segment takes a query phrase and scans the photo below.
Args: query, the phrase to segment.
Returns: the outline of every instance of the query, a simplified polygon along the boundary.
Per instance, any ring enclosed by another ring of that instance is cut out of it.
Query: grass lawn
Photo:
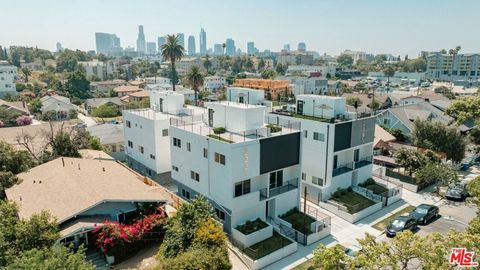
[[[358,212],[374,204],[375,204],[375,202],[355,192],[351,191],[347,191],[346,194],[343,195],[337,198],[331,198],[331,200],[335,201],[345,206],[350,214],[353,214]]]
[[[208,136],[208,137],[216,139],[222,141],[229,143],[233,143],[233,141],[225,139],[217,135],[211,134],[206,136]]]
[[[383,194],[388,192],[388,189],[381,185],[377,184],[372,184],[364,187],[365,188],[370,190],[375,194]]]
[[[415,207],[410,205],[405,208],[395,213],[388,217],[387,217],[374,225],[372,227],[376,229],[382,231],[389,225],[391,221],[393,221],[396,217],[410,213]]]
[[[265,256],[288,245],[292,243],[291,241],[274,231],[273,236],[258,243],[248,248],[244,249],[244,253],[252,259],[256,260]]]
[[[282,216],[281,218],[286,221],[292,224],[292,227],[296,230],[302,233],[303,233],[305,229],[307,233],[307,235],[312,233],[310,229],[310,224],[314,222],[316,220],[302,212],[297,212],[286,216]]]
[[[315,270],[315,269],[312,265],[311,259],[308,260],[297,266],[292,269],[293,270]]]

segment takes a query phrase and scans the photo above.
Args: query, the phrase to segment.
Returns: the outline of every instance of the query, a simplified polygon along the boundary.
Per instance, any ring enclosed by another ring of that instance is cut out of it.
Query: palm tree
[[[453,86],[453,74],[454,64],[456,56],[461,49],[461,46],[455,46],[457,47],[453,49],[449,49],[448,55],[452,55],[452,62],[450,75],[451,77],[451,83]]]
[[[166,43],[161,46],[162,56],[165,62],[169,60],[171,63],[171,68],[172,74],[171,76],[173,91],[175,91],[175,82],[176,76],[175,63],[177,60],[181,60],[181,59],[184,55],[185,51],[184,47],[180,44],[180,41],[178,35],[167,35],[166,38]]]
[[[206,73],[209,74],[209,69],[212,65],[212,63],[209,58],[209,56],[210,55],[206,54],[204,63],[203,64],[204,68],[206,69]]]
[[[195,101],[194,105],[196,106],[197,105],[197,101],[198,91],[200,86],[203,85],[204,77],[202,73],[200,71],[199,67],[195,65],[196,66],[192,66],[186,76],[188,82],[192,87],[195,92]]]

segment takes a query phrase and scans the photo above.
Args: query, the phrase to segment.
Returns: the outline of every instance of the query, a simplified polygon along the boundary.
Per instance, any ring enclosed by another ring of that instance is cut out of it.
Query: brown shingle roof
[[[145,184],[141,176],[116,161],[74,158],[64,158],[56,159],[38,166],[18,175],[22,182],[6,190],[7,198],[19,204],[19,216],[24,219],[43,210],[48,210],[62,222],[100,203],[107,201],[124,201],[131,202],[154,201],[166,201],[165,193],[157,186],[150,186]]]
[[[119,92],[131,92],[142,91],[142,89],[136,86],[126,85],[121,85],[123,86],[115,87],[113,90],[113,91],[118,93]]]

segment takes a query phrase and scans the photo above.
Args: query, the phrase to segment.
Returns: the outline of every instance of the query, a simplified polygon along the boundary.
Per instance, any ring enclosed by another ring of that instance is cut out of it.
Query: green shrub
[[[252,221],[250,220],[243,224],[236,227],[236,229],[246,235],[250,234],[254,232],[262,229],[268,226],[268,224],[267,224],[259,218],[255,219],[257,220]]]
[[[282,129],[282,127],[272,124],[269,124],[265,127],[269,128],[271,133],[280,132]]]
[[[218,128],[214,128],[213,130],[215,134],[221,134],[226,132],[226,129],[223,127],[216,127]]]

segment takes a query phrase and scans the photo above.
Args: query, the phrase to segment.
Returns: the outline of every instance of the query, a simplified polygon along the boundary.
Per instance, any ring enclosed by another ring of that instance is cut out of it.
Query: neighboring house
[[[0,100],[0,107],[5,109],[7,110],[11,110],[23,115],[29,115],[30,113],[28,109],[27,105],[25,101],[21,102],[8,102],[1,99]]]
[[[279,80],[257,79],[236,79],[232,87],[241,87],[254,89],[263,90],[265,99],[269,100],[276,101],[282,96],[287,96],[289,91],[289,81],[285,80]]]
[[[155,202],[165,204],[169,197],[167,192],[159,185],[147,185],[145,179],[117,161],[101,158],[88,159],[61,157],[30,169],[26,172],[17,175],[21,182],[5,191],[7,199],[19,205],[19,218],[28,219],[34,214],[39,213],[43,210],[49,211],[57,220],[60,230],[60,238],[58,242],[67,245],[72,243],[76,247],[84,243],[88,248],[95,248],[92,238],[92,229],[106,221],[115,221],[122,222],[130,219],[138,210],[138,204]]]
[[[123,104],[123,102],[117,97],[113,97],[109,98],[97,98],[87,99],[85,102],[85,108],[89,114],[90,113],[91,113],[93,109],[97,108],[103,105],[107,105],[116,107],[120,109],[122,108]]]
[[[359,99],[361,103],[358,107],[357,110],[358,112],[367,111],[371,111],[370,106],[373,101],[373,94],[351,93],[344,93],[341,95],[347,99],[352,98]],[[374,100],[379,104],[379,108],[376,110],[381,110],[386,108],[391,107],[391,102],[387,94],[381,93],[375,93],[375,97]],[[347,109],[350,111],[355,111],[355,108],[353,106],[347,105]]]
[[[142,88],[143,89],[145,85],[145,82],[140,80],[135,80],[131,81],[128,81],[128,85],[133,86],[140,88]]]
[[[453,86],[452,91],[452,92],[455,96],[462,97],[469,96],[473,96],[478,94],[478,88],[467,88],[460,86]]]
[[[150,92],[145,90],[141,90],[143,91],[139,91],[129,94],[128,97],[128,102],[135,101],[143,101],[148,99],[150,95]]]
[[[85,128],[93,136],[98,137],[102,145],[107,149],[111,156],[118,160],[123,161],[125,160],[124,143],[124,139],[123,124],[114,124],[104,123],[106,124],[101,124]]]
[[[8,94],[12,95],[16,95],[17,94],[16,89],[15,82],[17,74],[17,67],[9,64],[7,61],[0,61],[0,98]]]
[[[117,93],[118,97],[123,97],[133,93],[136,92],[142,91],[143,89],[137,86],[127,85],[123,85],[121,86],[116,87],[112,90],[116,93]]]
[[[392,107],[378,113],[376,122],[380,125],[390,128],[400,129],[403,133],[405,135],[410,137],[413,130],[413,123],[416,119],[423,120],[428,120],[434,122],[439,122],[448,125],[453,123],[454,119],[446,114],[442,111],[428,102],[424,101],[425,102],[416,103],[402,106]]]
[[[387,131],[380,126],[380,125],[376,124],[375,127],[375,132],[373,145],[374,149],[374,154],[377,155],[382,155],[382,151],[389,148],[388,143],[392,142],[396,140],[396,138]]]
[[[289,65],[287,69],[286,73],[292,73],[299,72],[307,76],[313,73],[320,73],[322,78],[326,78],[328,73],[330,76],[334,76],[336,72],[336,65],[331,63],[326,64],[328,65],[317,66],[299,65]]]
[[[70,111],[79,111],[79,108],[75,105],[71,103],[69,98],[61,96],[55,95],[50,96],[45,96],[40,99],[42,103],[41,111],[42,115],[52,111],[56,113],[56,120],[65,120],[70,119]]]
[[[162,77],[149,77],[144,79],[145,84],[171,84],[171,79]]]
[[[328,82],[326,79],[318,77],[312,77],[290,76],[283,76],[281,77],[276,78],[278,79],[285,80],[289,81],[289,83],[297,85],[302,85],[304,88],[304,94],[316,94],[323,95],[327,93],[328,89]]]
[[[116,80],[106,81],[91,82],[90,85],[90,90],[92,93],[103,94],[108,94],[115,88],[126,84],[126,80],[117,79]]]
[[[204,78],[203,86],[206,91],[216,92],[218,89],[226,86],[226,80],[224,77],[218,76],[208,76]]]

